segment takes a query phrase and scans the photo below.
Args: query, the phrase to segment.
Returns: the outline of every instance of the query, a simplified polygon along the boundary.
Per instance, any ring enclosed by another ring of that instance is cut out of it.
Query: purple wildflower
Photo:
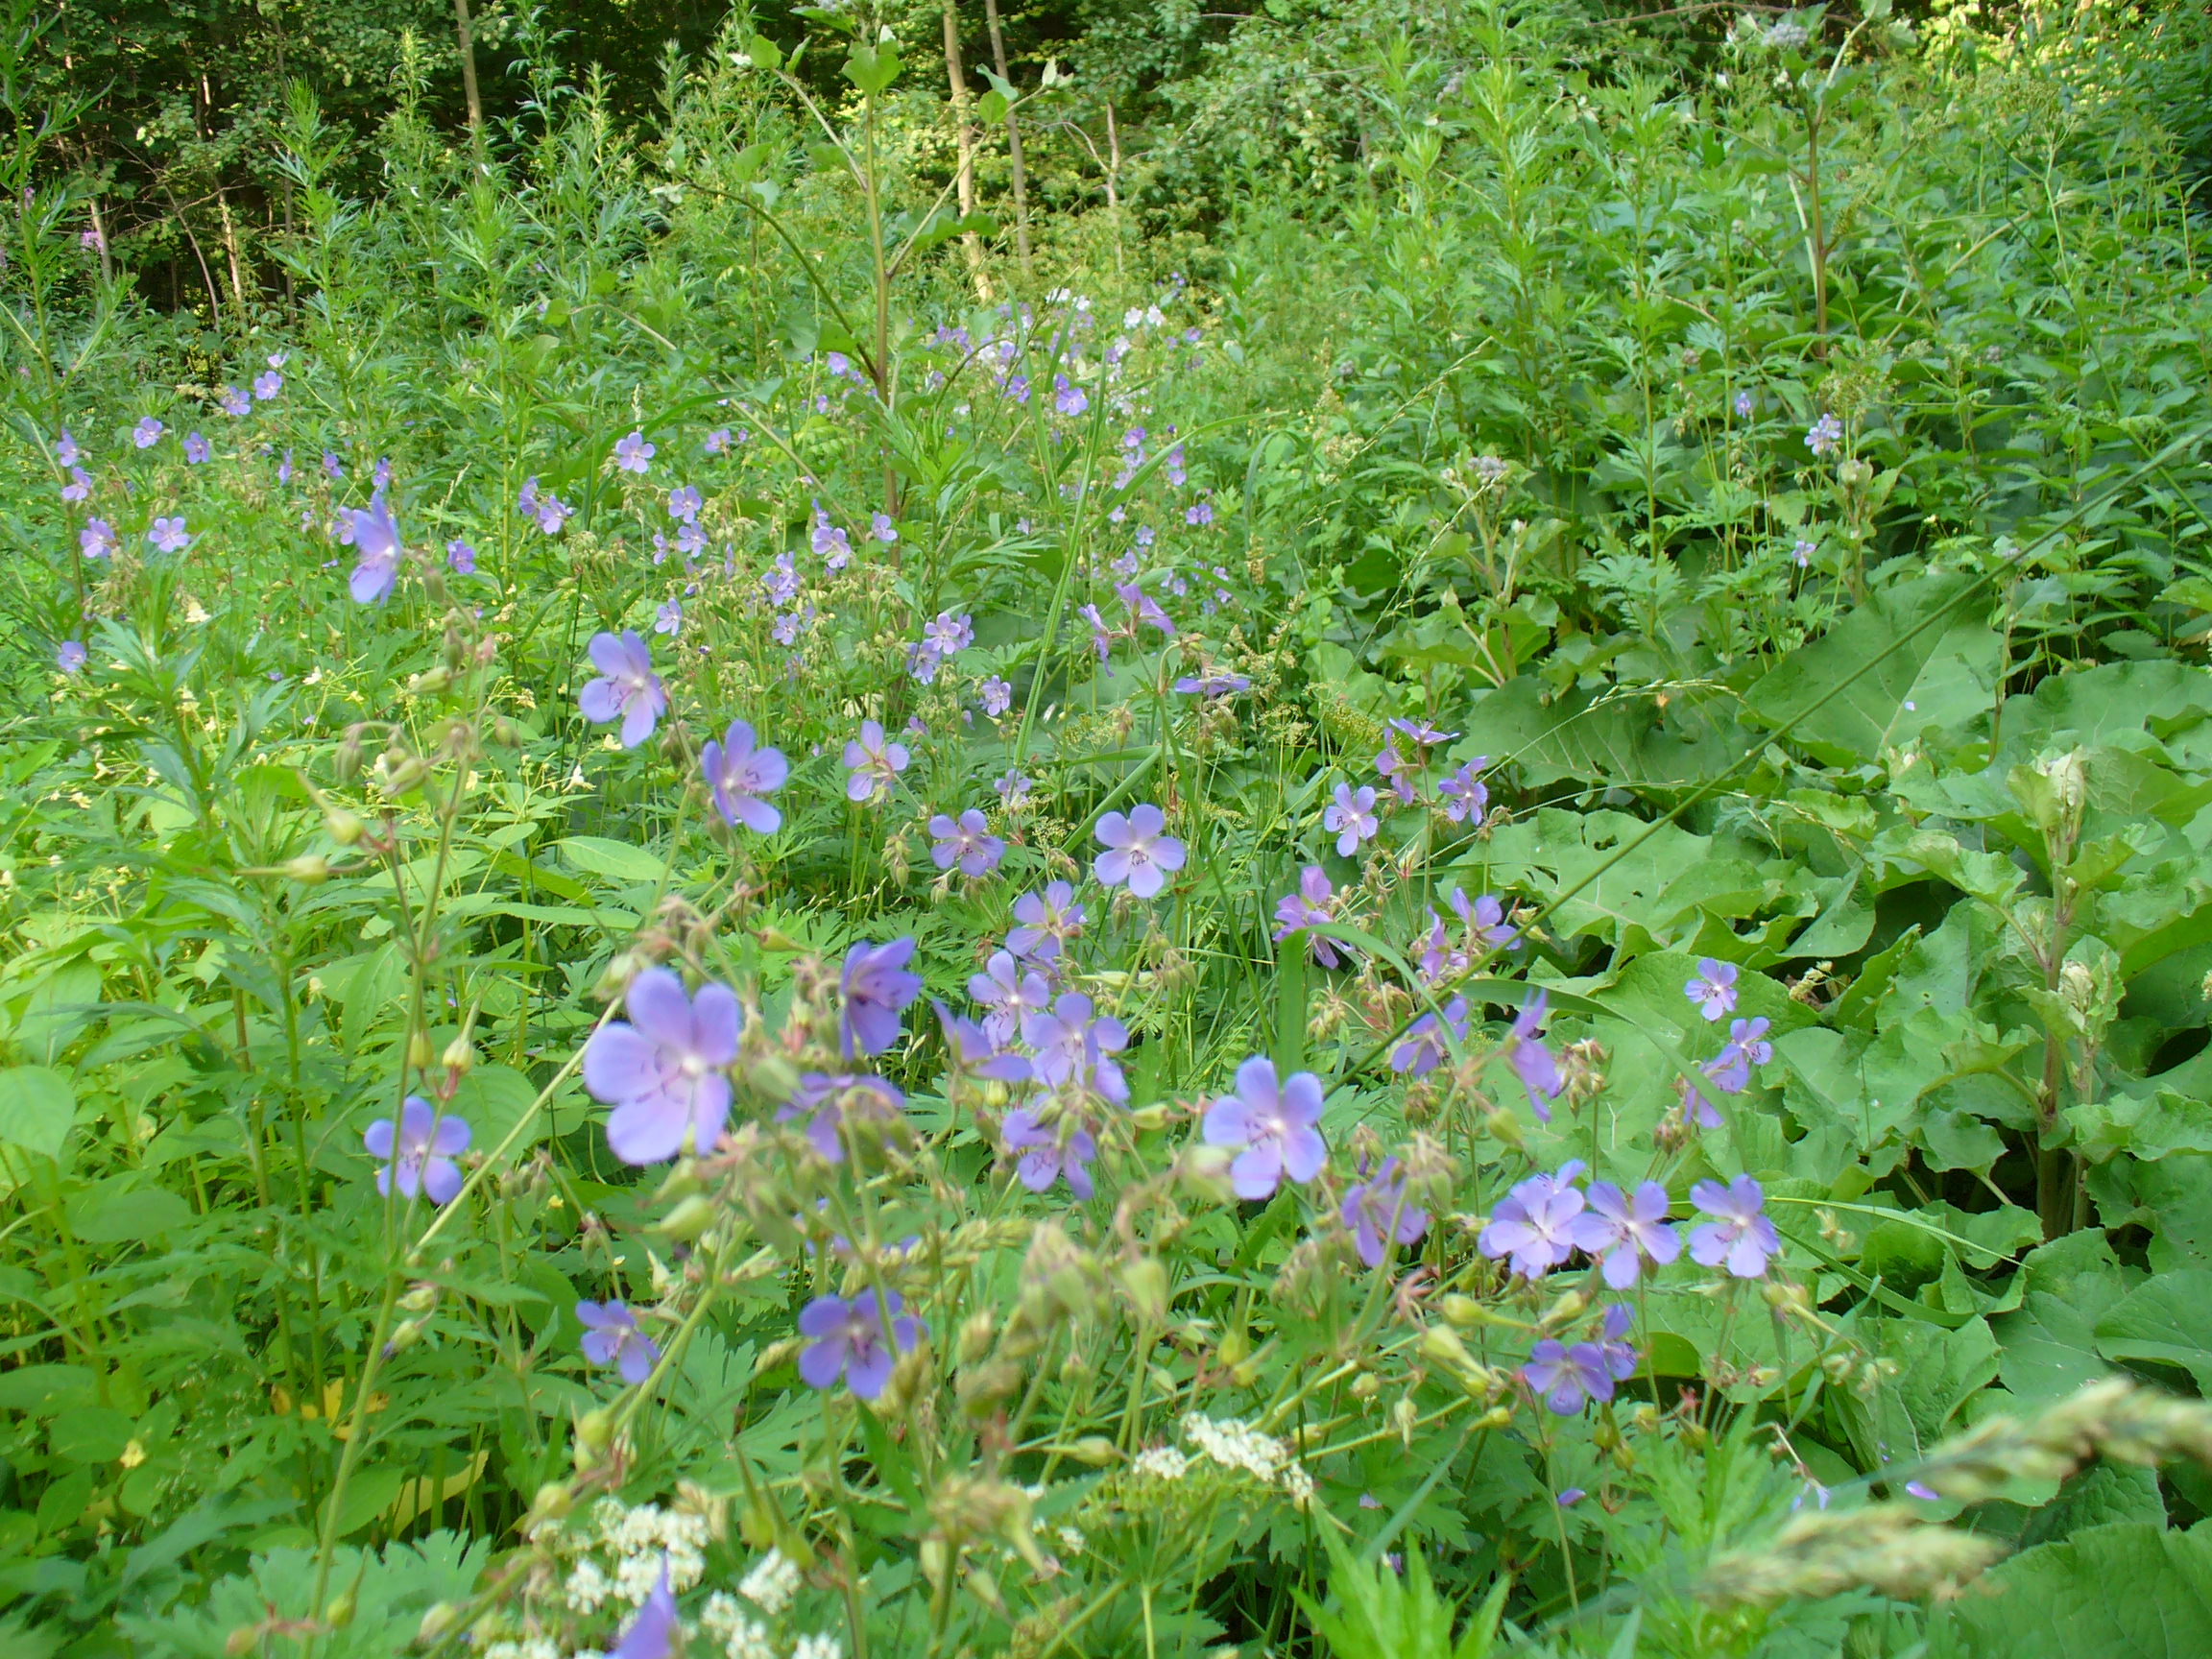
[[[1593,1256],[1602,1258],[1602,1277],[1614,1289],[1625,1289],[1637,1281],[1644,1259],[1662,1265],[1676,1260],[1682,1243],[1667,1219],[1671,1204],[1666,1189],[1656,1181],[1645,1181],[1630,1196],[1609,1181],[1593,1183],[1588,1193],[1590,1215],[1584,1218],[1585,1230],[1576,1241]]]
[[[187,535],[184,517],[180,515],[169,517],[155,517],[147,540],[158,551],[166,553],[181,552],[188,544],[191,538]]]
[[[1172,688],[1177,694],[1197,695],[1209,701],[1249,690],[1251,683],[1249,677],[1238,674],[1214,673],[1197,677],[1181,677],[1173,683]]]
[[[663,1553],[657,1581],[607,1659],[670,1659],[682,1628],[679,1612],[671,1590],[667,1558]]]
[[[1511,1272],[1528,1280],[1540,1279],[1568,1260],[1589,1232],[1585,1194],[1572,1183],[1585,1166],[1578,1160],[1565,1165],[1555,1175],[1538,1173],[1520,1182],[1500,1202],[1491,1220],[1478,1238],[1478,1250],[1490,1259],[1508,1258]]]
[[[1464,1043],[1468,1032],[1468,1006],[1464,997],[1455,997],[1442,1011],[1442,1022],[1435,1012],[1424,1014],[1407,1028],[1405,1038],[1388,1058],[1392,1070],[1418,1077],[1433,1070],[1449,1057],[1446,1030],[1457,1041]]]
[[[716,427],[706,434],[702,445],[705,452],[711,455],[718,455],[727,451],[732,444],[732,430],[727,427]]]
[[[787,1103],[775,1114],[781,1123],[810,1114],[805,1134],[818,1155],[831,1165],[844,1163],[843,1124],[854,1118],[894,1119],[904,1107],[904,1094],[887,1080],[876,1075],[805,1072]]]
[[[1127,1046],[1127,1028],[1114,1016],[1094,1017],[1093,999],[1079,993],[1064,993],[1057,998],[1049,1012],[1024,1015],[1022,1024],[1022,1038],[1035,1052],[1031,1069],[1038,1081],[1054,1088],[1070,1084],[1090,1087],[1117,1104],[1127,1099],[1127,1086],[1115,1056]]]
[[[613,445],[613,457],[618,469],[640,475],[648,471],[652,458],[657,452],[656,446],[645,440],[641,430],[634,430]]]
[[[60,493],[62,499],[68,502],[78,502],[87,499],[91,492],[91,479],[83,468],[72,466],[69,469],[68,482],[62,486]]]
[[[969,807],[955,819],[946,814],[938,814],[929,819],[928,830],[934,841],[930,854],[938,870],[949,870],[956,861],[963,875],[976,878],[996,869],[1006,850],[1005,840],[988,833],[988,821],[980,810]]]
[[[754,730],[745,720],[733,720],[720,741],[709,739],[703,747],[700,763],[715,807],[726,823],[768,835],[781,827],[781,810],[760,797],[780,789],[788,776],[788,763],[780,749],[757,746]]]
[[[1446,816],[1452,823],[1470,823],[1479,827],[1484,819],[1489,791],[1479,776],[1488,763],[1488,757],[1478,757],[1443,780],[1439,785],[1439,794],[1445,804]]]
[[[1187,854],[1183,842],[1165,833],[1165,818],[1160,806],[1144,803],[1126,815],[1115,810],[1102,816],[1095,829],[1096,839],[1108,849],[1094,860],[1094,874],[1106,887],[1126,884],[1134,897],[1151,900],[1166,886],[1166,876],[1184,868]]]
[[[397,1121],[381,1118],[365,1132],[364,1144],[372,1156],[386,1162],[377,1171],[376,1186],[380,1195],[391,1192],[396,1170],[400,1195],[411,1199],[421,1193],[441,1206],[456,1197],[464,1181],[452,1159],[468,1148],[472,1135],[469,1126],[458,1117],[442,1115],[421,1096],[405,1096]]]
[[[141,419],[132,429],[132,435],[134,445],[141,450],[152,447],[160,438],[165,430],[164,423],[150,415]]]
[[[1553,1338],[1546,1338],[1536,1343],[1521,1374],[1532,1392],[1541,1397],[1551,1411],[1564,1417],[1578,1413],[1588,1400],[1611,1401],[1617,1383],[1634,1371],[1632,1358],[1626,1371],[1619,1371],[1617,1359],[1597,1343],[1583,1342],[1568,1346]]]
[[[864,720],[857,738],[847,742],[842,758],[851,772],[846,790],[849,799],[857,803],[873,803],[888,796],[898,777],[910,763],[910,754],[904,745],[888,739],[879,721]]]
[[[885,1291],[885,1302],[879,1306],[876,1290],[869,1289],[849,1301],[833,1295],[818,1296],[802,1310],[798,1322],[798,1333],[814,1340],[802,1351],[797,1366],[801,1377],[810,1386],[821,1390],[833,1386],[842,1375],[854,1395],[870,1402],[879,1396],[889,1380],[899,1355],[913,1349],[927,1331],[924,1322],[903,1314],[902,1299],[896,1291]]]
[[[981,1025],[953,1014],[942,1001],[932,1001],[956,1070],[985,1080],[1011,1083],[1028,1082],[1032,1073],[1028,1060],[1021,1055],[1003,1051]]]
[[[1332,922],[1334,918],[1334,889],[1321,866],[1306,866],[1301,873],[1298,891],[1279,900],[1275,913],[1279,926],[1272,936],[1274,942],[1284,942],[1293,933]],[[1311,954],[1324,968],[1337,968],[1341,962],[1333,941],[1318,933],[1310,937]]]
[[[339,456],[334,451],[325,450],[322,459],[322,466],[327,477],[335,482],[345,480],[345,470]],[[532,478],[525,483],[524,493],[527,497],[534,490],[536,480]],[[524,511],[529,512],[529,508],[525,506]]]
[[[1702,1068],[1719,1089],[1727,1094],[1740,1093],[1749,1085],[1751,1066],[1767,1064],[1772,1057],[1772,1045],[1764,1038],[1770,1022],[1765,1017],[1732,1021],[1727,1046]]]
[[[640,1330],[632,1311],[621,1300],[610,1300],[604,1304],[580,1300],[575,1307],[576,1317],[586,1330],[580,1343],[585,1358],[596,1366],[615,1366],[624,1383],[635,1386],[646,1381],[660,1358],[660,1348]]]
[[[1834,414],[1822,414],[1805,434],[1805,445],[1815,458],[1825,457],[1836,452],[1843,434],[1842,425]]]
[[[252,387],[254,397],[258,400],[265,401],[273,399],[280,394],[284,384],[283,376],[273,368],[254,378]]]
[[[922,979],[905,969],[915,950],[914,938],[902,937],[878,947],[861,941],[851,948],[844,961],[840,984],[843,997],[841,1022],[843,1051],[849,1059],[856,1053],[877,1054],[889,1048],[899,1040],[901,1014],[922,992]]]
[[[227,386],[220,397],[220,407],[225,415],[233,418],[242,418],[251,412],[252,400],[247,392],[235,386]]]
[[[874,540],[884,545],[895,544],[900,539],[900,534],[892,518],[885,513],[878,511],[872,514],[871,524],[871,534]]]
[[[56,667],[64,674],[76,674],[84,668],[88,655],[85,647],[81,640],[67,639],[60,642],[56,651]]]
[[[669,517],[677,521],[687,524],[694,522],[703,506],[703,495],[695,486],[684,485],[671,490],[666,499],[666,510]]]
[[[1007,1151],[1018,1153],[1017,1176],[1030,1192],[1044,1192],[1065,1174],[1070,1192],[1077,1200],[1089,1200],[1095,1189],[1088,1166],[1098,1151],[1095,1138],[1077,1117],[1063,1113],[1056,1127],[1041,1124],[1033,1111],[1024,1107],[1009,1111],[999,1124],[1002,1145]]]
[[[80,546],[84,557],[96,561],[110,558],[120,550],[120,541],[111,523],[103,517],[94,517],[88,519],[80,534]]]
[[[1717,1022],[1734,1011],[1737,1003],[1736,984],[1739,974],[1738,965],[1702,956],[1698,961],[1696,974],[1685,984],[1685,995],[1699,1010],[1707,1022]]]
[[[601,670],[600,677],[586,683],[579,695],[580,709],[587,720],[598,725],[621,719],[620,739],[623,748],[635,748],[652,734],[669,703],[661,679],[653,672],[649,648],[634,630],[625,630],[619,637],[604,631],[595,635],[588,648],[592,663]]]
[[[1334,804],[1325,809],[1322,825],[1326,830],[1336,834],[1336,849],[1340,856],[1351,856],[1362,843],[1374,837],[1379,830],[1379,820],[1374,810],[1378,794],[1372,786],[1361,786],[1356,793],[1347,782],[1338,781],[1334,792]]]
[[[1193,504],[1186,510],[1186,521],[1188,525],[1194,527],[1210,526],[1214,520],[1214,511],[1211,501],[1200,501]]]
[[[1692,1229],[1688,1242],[1693,1261],[1704,1266],[1725,1265],[1732,1276],[1744,1279],[1763,1275],[1771,1258],[1780,1254],[1781,1242],[1772,1222],[1763,1214],[1764,1195],[1760,1183],[1748,1175],[1739,1175],[1726,1187],[1714,1180],[1699,1181],[1692,1190],[1692,1199],[1700,1212],[1717,1219]]]
[[[1089,406],[1088,397],[1082,388],[1073,385],[1066,374],[1056,374],[1054,378],[1055,407],[1061,415],[1070,418],[1078,417],[1086,412]]]
[[[1310,1071],[1297,1071],[1279,1085],[1273,1061],[1254,1056],[1238,1067],[1236,1093],[1219,1097],[1207,1109],[1202,1131],[1207,1145],[1239,1148],[1230,1166],[1232,1189],[1240,1199],[1253,1200],[1271,1197],[1285,1177],[1302,1185],[1312,1180],[1326,1164],[1327,1146],[1317,1127],[1323,1109],[1323,1091],[1318,1078]]]
[[[830,524],[827,512],[817,504],[810,542],[813,553],[825,558],[827,567],[832,571],[841,569],[850,559],[851,550],[848,533],[843,529]]]
[[[1452,906],[1461,919],[1475,944],[1487,950],[1497,950],[1513,945],[1519,936],[1518,931],[1506,922],[1503,902],[1494,895],[1482,894],[1470,902],[1461,890],[1455,888],[1448,897]]]
[[[1170,639],[1176,637],[1176,630],[1172,621],[1152,597],[1142,592],[1136,583],[1116,584],[1116,592],[1131,613],[1133,638],[1135,626],[1150,625]]]
[[[988,718],[998,719],[1010,709],[1012,691],[1010,684],[998,676],[994,675],[987,678],[980,686],[981,706]]]
[[[1023,971],[1015,955],[1003,950],[993,952],[982,971],[969,977],[968,987],[971,997],[988,1009],[981,1030],[995,1046],[1005,1046],[1019,1030],[1024,1017],[1046,1010],[1050,1001],[1050,990],[1043,974]]]
[[[994,788],[1011,813],[1024,810],[1029,803],[1029,794],[1034,785],[1034,781],[1015,768],[994,781]]]
[[[971,616],[965,613],[955,616],[950,612],[942,612],[924,628],[924,642],[942,657],[950,657],[973,644],[974,636]]]
[[[1066,880],[1055,880],[1048,883],[1043,894],[1025,893],[1013,905],[1013,916],[1018,924],[1008,934],[1007,948],[1014,956],[1048,961],[1058,956],[1064,944],[1081,932],[1085,920],[1084,906],[1073,902],[1073,889]]]
[[[1372,1179],[1354,1185],[1346,1192],[1338,1214],[1343,1225],[1352,1232],[1359,1259],[1370,1268],[1382,1266],[1391,1243],[1410,1245],[1424,1238],[1429,1224],[1428,1213],[1407,1200],[1405,1178],[1398,1171],[1397,1158],[1386,1159]]]
[[[474,548],[465,540],[455,538],[447,542],[446,552],[449,566],[457,575],[468,576],[475,574],[477,557]]]
[[[1561,1093],[1565,1083],[1551,1053],[1536,1029],[1545,1017],[1548,993],[1540,990],[1521,1011],[1510,1028],[1501,1052],[1523,1083],[1538,1120],[1550,1121],[1550,1102]]]
[[[734,992],[717,983],[706,983],[692,998],[675,971],[657,966],[640,973],[629,987],[624,1006],[631,1019],[600,1026],[586,1044],[582,1071],[587,1091],[613,1108],[606,1126],[610,1147],[625,1164],[645,1165],[665,1161],[686,1147],[706,1153],[718,1142],[728,1116],[732,1085],[723,1070],[736,1056],[743,1013]]]
[[[356,552],[358,561],[349,579],[349,592],[357,604],[380,603],[396,587],[397,567],[402,549],[397,525],[383,492],[374,493],[367,509],[341,510],[340,521]]]
[[[74,468],[82,458],[80,448],[70,430],[64,427],[60,430],[55,446],[57,464],[63,468]]]

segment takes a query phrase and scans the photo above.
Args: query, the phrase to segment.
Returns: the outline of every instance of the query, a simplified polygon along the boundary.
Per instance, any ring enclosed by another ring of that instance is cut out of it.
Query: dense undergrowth
[[[549,73],[486,159],[426,121],[403,66],[371,199],[337,194],[357,160],[301,86],[276,150],[297,220],[260,322],[148,313],[88,245],[64,141],[19,111],[9,170],[5,837],[0,839],[0,1649],[18,1654],[2074,1654],[2205,1651],[2212,1433],[2193,1398],[2212,1378],[2211,579],[2200,16],[2094,11],[1764,15],[1678,40],[1544,5],[1299,10],[1252,20],[1177,84],[1114,207],[1033,215],[1025,259],[989,199],[964,216],[946,108],[921,69],[934,21],[809,13],[845,94],[744,23],[669,75],[661,120],[637,133]],[[1066,88],[1001,85],[973,103],[978,144],[1047,131]]]

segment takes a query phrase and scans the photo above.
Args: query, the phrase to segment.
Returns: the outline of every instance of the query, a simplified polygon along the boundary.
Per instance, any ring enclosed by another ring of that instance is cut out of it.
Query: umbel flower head
[[[462,1174],[452,1159],[468,1147],[472,1137],[469,1125],[457,1117],[442,1116],[421,1096],[407,1095],[397,1121],[384,1118],[372,1124],[363,1137],[370,1155],[384,1161],[375,1177],[378,1193],[389,1194],[396,1177],[400,1195],[411,1198],[421,1194],[441,1205],[450,1202],[462,1188]]]
[[[657,966],[643,971],[630,985],[625,1003],[630,1022],[613,1022],[595,1031],[586,1046],[582,1071],[586,1087],[595,1098],[613,1107],[607,1123],[608,1143],[617,1158],[634,1165],[654,1164],[675,1156],[687,1142],[698,1151],[709,1150],[720,1138],[729,1111],[732,1085],[723,1070],[735,1057],[743,1016],[735,993],[710,981],[692,998],[674,971]]]

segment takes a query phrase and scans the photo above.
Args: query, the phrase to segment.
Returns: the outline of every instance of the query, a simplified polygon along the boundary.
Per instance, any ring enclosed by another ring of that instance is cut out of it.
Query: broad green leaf
[[[0,1071],[0,1142],[52,1158],[58,1156],[76,1117],[75,1087],[67,1074],[48,1066],[16,1066]]]
[[[2001,1376],[2008,1392],[2028,1405],[2057,1399],[2109,1370],[2098,1355],[2095,1334],[2098,1321],[2124,1297],[2131,1281],[2101,1231],[2088,1230],[2051,1241],[2031,1253],[2020,1271],[2024,1293],[2020,1310],[1991,1318],[1991,1328],[2002,1347]]]
[[[2151,1361],[2187,1369],[2201,1389],[2212,1390],[2212,1269],[2190,1268],[2156,1274],[2131,1290],[2097,1322],[2095,1334],[2098,1352],[2110,1360]]]
[[[1974,1593],[1942,1605],[1936,1617],[1939,1629],[1953,1635],[1969,1659],[2193,1659],[2212,1651],[2212,1532],[2202,1526],[2186,1532],[2172,1532],[2146,1522],[2129,1521],[2080,1529],[2062,1541],[2027,1550],[1983,1575]]]

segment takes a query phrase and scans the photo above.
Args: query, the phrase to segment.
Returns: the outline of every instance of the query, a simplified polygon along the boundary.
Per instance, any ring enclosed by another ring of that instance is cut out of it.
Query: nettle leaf
[[[1943,1603],[1936,1615],[1936,1635],[1947,1635],[1969,1654],[2006,1655],[2009,1659],[2181,1659],[2212,1651],[2212,1523],[2176,1533],[2146,1521],[2128,1521],[2080,1529],[2062,1541],[2026,1550],[1983,1575],[1976,1588],[1986,1593]]]

